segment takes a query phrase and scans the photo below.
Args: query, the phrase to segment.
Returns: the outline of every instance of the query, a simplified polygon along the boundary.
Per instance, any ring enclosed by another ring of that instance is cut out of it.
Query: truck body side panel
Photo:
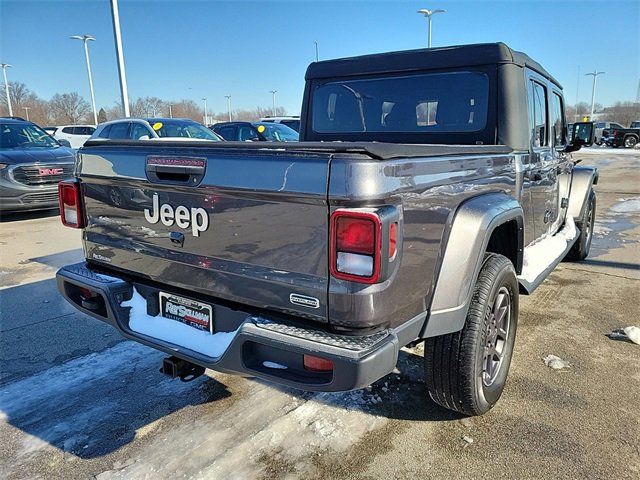
[[[329,187],[329,201],[331,212],[337,208],[388,205],[397,205],[402,211],[402,243],[400,264],[387,281],[373,285],[366,285],[330,278],[328,299],[330,324],[337,327],[364,328],[382,325],[393,327],[429,309],[439,268],[447,245],[447,235],[457,208],[467,199],[490,192],[502,192],[512,198],[516,198],[516,157],[512,155],[487,155],[394,160],[384,162],[336,157],[332,162]]]

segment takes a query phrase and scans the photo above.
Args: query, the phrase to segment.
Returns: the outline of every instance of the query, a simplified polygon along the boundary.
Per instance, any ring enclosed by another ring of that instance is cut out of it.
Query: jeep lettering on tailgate
[[[204,208],[193,208],[189,209],[185,206],[179,205],[175,209],[167,203],[159,205],[158,193],[154,193],[152,200],[152,210],[146,209],[144,211],[145,219],[150,223],[155,224],[160,221],[167,226],[171,226],[175,223],[180,228],[187,229],[191,226],[193,236],[198,237],[200,233],[206,231],[209,225],[209,218],[207,212]]]

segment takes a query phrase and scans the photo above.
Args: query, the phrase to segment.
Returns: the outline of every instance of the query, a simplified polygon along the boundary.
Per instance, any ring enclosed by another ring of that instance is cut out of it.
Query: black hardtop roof
[[[538,63],[525,54],[512,49],[502,42],[495,43],[475,44],[399,51],[367,55],[330,60],[311,63],[307,69],[305,79],[328,78],[346,76],[437,69],[509,63],[528,67],[547,78],[560,87],[562,86]]]

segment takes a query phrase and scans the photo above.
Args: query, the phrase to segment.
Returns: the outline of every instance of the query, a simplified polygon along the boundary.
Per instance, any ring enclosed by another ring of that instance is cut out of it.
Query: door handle
[[[533,172],[532,176],[532,180],[535,181],[541,181],[543,177],[541,173],[539,172]]]

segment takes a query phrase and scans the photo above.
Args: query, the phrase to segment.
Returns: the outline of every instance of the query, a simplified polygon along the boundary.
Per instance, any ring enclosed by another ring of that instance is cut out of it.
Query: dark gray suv
[[[0,118],[0,213],[27,210],[49,209],[58,207],[58,195],[57,186],[58,182],[72,175],[76,154],[67,146],[68,142],[55,140],[38,126],[28,121],[6,118]]]

